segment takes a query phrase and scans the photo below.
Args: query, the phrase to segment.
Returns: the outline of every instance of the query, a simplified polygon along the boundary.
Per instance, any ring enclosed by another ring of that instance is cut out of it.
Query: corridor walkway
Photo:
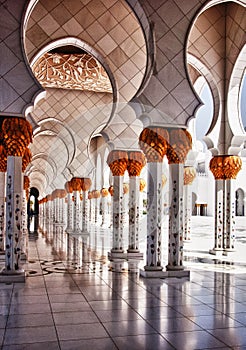
[[[205,249],[210,233],[204,231],[204,236],[200,231],[203,225],[209,225],[204,218],[203,224],[195,218],[193,222],[196,228],[192,242],[185,244],[186,265],[191,268],[191,279],[141,279],[137,273],[127,272],[127,264],[123,273],[112,272],[106,258],[108,241],[110,237],[109,231],[91,232],[90,237],[68,239],[65,233],[60,229],[45,235],[41,232],[34,231],[29,233],[29,253],[26,265],[27,276],[25,284],[0,284],[0,339],[3,350],[60,350],[112,350],[116,349],[127,350],[153,350],[178,349],[183,350],[206,349],[246,349],[246,262],[240,261],[230,264],[206,255]],[[198,239],[200,248],[195,247]],[[95,252],[94,245],[100,248]]]

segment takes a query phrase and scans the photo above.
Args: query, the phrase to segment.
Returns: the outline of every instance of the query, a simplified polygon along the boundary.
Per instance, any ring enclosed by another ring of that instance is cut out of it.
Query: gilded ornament
[[[2,124],[3,143],[7,151],[7,155],[14,156],[23,156],[27,147],[32,141],[32,128],[30,123],[26,119],[19,117],[9,117],[5,118]]]
[[[90,178],[81,178],[81,187],[82,191],[88,191],[90,188],[92,183]]]
[[[7,152],[4,146],[2,145],[0,145],[0,172],[6,172],[7,170]]]
[[[111,185],[108,189],[109,192],[112,197],[114,194],[114,187]]]
[[[128,158],[128,154],[126,151],[114,150],[110,152],[107,159],[107,163],[110,168],[111,172],[112,172],[113,176],[124,176],[125,171],[127,168]]]
[[[140,192],[144,192],[143,191],[146,186],[146,181],[142,178],[141,177],[139,184],[139,188]]]
[[[81,189],[81,178],[75,177],[74,177],[70,180],[71,184],[71,185],[73,189],[73,191],[80,191]]]
[[[139,139],[139,145],[141,149],[144,153],[147,159],[147,162],[162,162],[163,158],[166,154],[168,146],[169,136],[168,132],[166,129],[157,127],[153,127],[151,128],[145,128],[141,133]]]
[[[133,176],[140,176],[142,169],[146,164],[146,158],[143,152],[137,151],[130,151],[132,152],[128,152],[128,157],[127,170],[130,177]]]
[[[109,193],[108,189],[106,188],[102,188],[101,191],[101,196],[103,197],[107,197]]]
[[[190,150],[191,150],[192,146],[192,138],[189,132],[185,129],[180,128],[178,129],[170,129],[169,132],[170,137],[169,142],[167,153],[167,157],[169,162],[169,164],[179,164],[184,163],[187,155]]]
[[[72,193],[73,191],[73,187],[71,183],[71,181],[67,181],[64,186],[66,191],[68,192],[66,193]]]
[[[239,156],[227,155],[220,155],[218,156],[214,156],[210,161],[209,167],[214,176],[215,179],[218,180],[236,179],[237,173],[241,170],[242,166],[242,161],[240,157]]]
[[[123,183],[123,194],[127,194],[129,191],[129,184],[127,183]]]
[[[184,185],[191,185],[196,176],[196,171],[194,167],[190,166],[186,166],[185,168],[184,166]]]

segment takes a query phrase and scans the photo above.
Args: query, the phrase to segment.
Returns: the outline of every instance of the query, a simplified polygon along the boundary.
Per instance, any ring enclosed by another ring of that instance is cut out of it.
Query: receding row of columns
[[[112,218],[113,238],[112,247],[108,257],[113,260],[138,257],[143,256],[139,250],[139,200],[140,174],[147,161],[147,237],[146,264],[141,274],[146,277],[172,276],[181,271],[180,275],[189,275],[184,271],[183,260],[183,240],[189,240],[189,220],[191,213],[189,192],[188,187],[195,175],[191,168],[185,168],[185,161],[187,154],[191,148],[191,138],[187,130],[155,127],[144,128],[139,139],[140,151],[114,150],[110,152],[107,162],[113,175],[113,183],[111,189],[89,191],[92,181],[88,178],[74,178],[65,184],[65,190],[56,190],[50,195],[40,201],[42,207],[42,216],[48,218],[58,224],[67,224],[66,231],[77,234],[88,233],[88,226],[92,217],[97,218],[99,211],[98,199],[94,211],[89,209],[89,199],[105,198],[109,191],[112,196]],[[27,147],[31,140],[32,132],[30,124],[24,118],[6,118],[2,124],[1,162],[0,167],[1,172],[0,185],[5,191],[5,196],[0,197],[0,241],[1,247],[5,252],[5,268],[1,273],[11,275],[22,274],[20,263],[21,254],[27,250],[23,241],[24,234],[27,230],[26,211],[26,201],[23,189],[27,189],[29,185],[28,180],[24,186],[23,173],[31,158],[30,151]],[[228,155],[214,156],[210,163],[210,168],[215,177],[216,187],[215,229],[215,243],[212,253],[219,251],[225,253],[233,250],[235,241],[234,214],[233,186],[238,172],[241,168],[242,163],[240,157]],[[168,261],[165,272],[162,265],[162,215],[163,211],[162,198],[163,177],[162,170],[162,164],[164,156],[168,158],[169,168],[169,216],[168,239]],[[129,175],[129,214],[128,247],[127,254],[123,250],[124,205],[123,201],[124,185],[123,181],[125,170]],[[67,213],[64,217],[65,201],[67,201]]]

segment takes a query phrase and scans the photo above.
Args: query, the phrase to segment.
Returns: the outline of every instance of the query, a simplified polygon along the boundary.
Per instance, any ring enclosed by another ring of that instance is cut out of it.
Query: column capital
[[[111,185],[108,189],[109,192],[112,197],[114,194],[114,187]]]
[[[92,182],[90,178],[81,178],[81,187],[82,191],[88,191],[90,189]]]
[[[219,156],[215,156],[210,160],[209,167],[214,176],[215,180],[219,180],[224,179],[224,180],[231,179],[236,179],[237,173],[241,170],[242,166],[242,161],[240,157],[239,156],[229,155],[217,155]]]
[[[30,163],[32,159],[32,154],[29,148],[27,146],[22,157],[22,172],[24,172],[25,171],[28,164],[30,164]]]
[[[80,191],[81,189],[81,178],[77,177],[73,177],[70,182],[71,182],[71,185],[73,189],[73,191]]]
[[[108,189],[106,188],[102,188],[100,192],[101,192],[101,196],[103,197],[107,197],[109,193]]]
[[[142,169],[146,164],[146,158],[142,151],[129,151],[128,153],[128,157],[127,170],[130,177],[133,176],[140,176],[141,171]]]
[[[67,181],[64,186],[66,191],[66,192],[71,194],[73,191],[73,187],[71,183],[71,181]]]
[[[176,128],[172,129],[169,129],[169,141],[167,153],[167,156],[169,164],[179,164],[184,163],[187,155],[190,150],[191,150],[192,146],[192,138],[190,134],[186,129],[180,128]]]
[[[139,145],[141,149],[144,153],[148,162],[162,162],[168,148],[169,135],[168,130],[160,127],[150,127],[143,129],[139,137]]]
[[[3,139],[3,143],[7,151],[7,156],[23,156],[27,147],[32,141],[32,127],[30,123],[24,118],[20,117],[8,117],[3,120],[2,127]]]
[[[101,195],[99,190],[94,190],[90,193],[92,193],[92,198],[96,198],[94,199],[100,198]]]
[[[128,159],[128,155],[127,151],[119,150],[112,150],[109,154],[107,159],[107,163],[110,168],[111,172],[112,172],[113,176],[124,176],[125,171],[127,168]]]
[[[4,146],[2,145],[0,145],[0,172],[6,172],[7,170],[7,152]]]
[[[184,185],[191,185],[196,176],[196,169],[192,166],[185,166],[184,169]]]

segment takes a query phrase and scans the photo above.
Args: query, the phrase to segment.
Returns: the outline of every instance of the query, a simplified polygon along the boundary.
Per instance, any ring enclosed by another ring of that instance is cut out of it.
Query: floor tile
[[[134,320],[141,319],[141,317],[138,313],[131,309],[119,309],[115,310],[101,310],[95,311],[96,314],[101,322],[110,322],[117,321]]]
[[[56,303],[57,302],[51,303],[51,307],[53,312],[57,312],[74,311],[89,311],[91,310],[90,307],[87,302],[83,302],[74,302],[66,303],[68,302]]]
[[[54,321],[56,325],[76,324],[89,323],[97,323],[98,319],[94,312],[90,311],[73,311],[71,312],[59,312],[53,313]]]
[[[103,338],[108,337],[108,335],[105,330],[103,326],[99,323],[94,323],[90,324],[86,324],[68,325],[70,324],[64,325],[57,325],[57,330],[58,336],[60,341],[67,340],[85,339],[96,338]]]
[[[6,331],[4,339],[4,345],[15,344],[20,344],[44,342],[48,342],[57,341],[57,338],[55,328],[52,326],[43,326],[41,327],[36,327],[14,328],[7,328]]]
[[[209,332],[213,335],[218,339],[224,342],[229,346],[233,347],[238,346],[246,346],[246,327],[236,327],[238,328],[229,327],[226,332],[225,329],[220,329],[210,330]]]
[[[113,341],[109,338],[101,338],[99,339],[86,339],[80,340],[66,341],[62,341],[60,342],[61,348],[61,350],[85,350],[89,349],[94,350],[117,350],[117,349]]]
[[[169,350],[174,349],[163,337],[157,334],[150,334],[146,335],[127,336],[121,337],[114,337],[113,339],[115,342],[119,350],[127,350],[125,349],[134,350]]]
[[[142,320],[130,320],[128,321],[115,322],[111,322],[103,323],[103,324],[107,331],[110,335],[112,337],[124,336],[131,335],[136,335],[156,333],[156,332],[146,321]]]
[[[45,350],[43,349],[52,350],[60,350],[59,343],[57,342],[41,342],[37,343],[24,344],[16,345],[6,345],[1,348],[3,350]]]
[[[25,314],[9,315],[7,324],[7,328],[28,327],[48,326],[52,326],[54,324],[53,319],[51,313],[45,313],[43,314]]]
[[[220,347],[224,347],[225,343],[222,342],[217,339],[210,334],[205,331],[201,331],[197,330],[199,331],[185,332],[181,332],[175,333],[177,332],[169,333],[162,333],[163,337],[177,350],[206,349],[213,349]]]

